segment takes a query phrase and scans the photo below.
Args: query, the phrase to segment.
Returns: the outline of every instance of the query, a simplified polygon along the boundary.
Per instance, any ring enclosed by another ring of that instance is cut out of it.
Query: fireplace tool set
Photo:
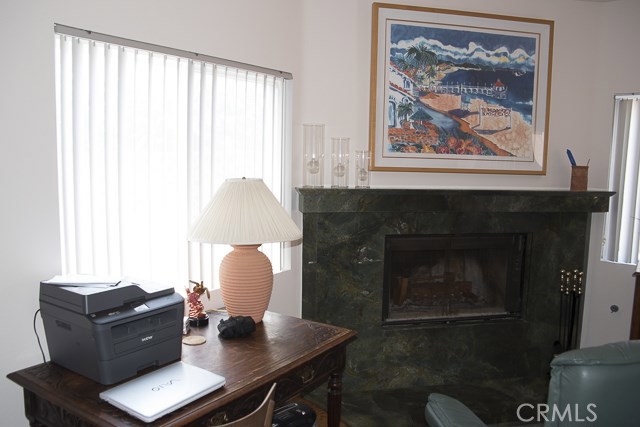
[[[569,350],[577,347],[578,321],[580,310],[579,311],[583,287],[583,281],[584,273],[576,269],[574,271],[561,269],[560,274],[560,311],[559,334],[559,339],[558,343],[560,352]]]

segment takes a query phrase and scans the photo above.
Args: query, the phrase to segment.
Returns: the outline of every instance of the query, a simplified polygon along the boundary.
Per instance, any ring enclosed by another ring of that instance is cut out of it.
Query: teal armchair
[[[547,427],[568,427],[573,426],[590,427],[640,427],[640,340],[615,343],[569,351],[556,356],[551,363],[551,374],[547,404],[538,405],[534,402],[523,402],[514,417],[522,421],[522,425],[543,425]],[[425,417],[429,427],[482,427],[487,425],[461,402],[448,396],[434,393],[429,396],[425,411]]]

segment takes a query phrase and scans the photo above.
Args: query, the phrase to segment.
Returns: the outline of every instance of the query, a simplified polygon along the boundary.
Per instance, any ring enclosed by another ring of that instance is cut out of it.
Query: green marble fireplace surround
[[[560,269],[586,271],[591,214],[607,212],[611,193],[603,191],[578,192],[543,190],[349,189],[298,188],[299,209],[303,216],[302,316],[306,318],[351,328],[358,332],[358,339],[349,346],[347,368],[344,378],[345,389],[358,392],[443,387],[463,384],[469,387],[486,384],[499,379],[505,381],[546,376],[558,337],[560,314]],[[522,288],[522,318],[466,322],[387,325],[382,323],[385,236],[392,235],[474,234],[472,233],[515,233],[527,235]],[[580,334],[581,312],[575,334]],[[584,278],[587,291],[590,283]]]

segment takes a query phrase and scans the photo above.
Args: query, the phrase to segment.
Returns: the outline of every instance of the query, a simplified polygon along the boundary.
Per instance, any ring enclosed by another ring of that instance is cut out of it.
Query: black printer
[[[184,299],[173,288],[149,283],[141,283],[126,280],[110,283],[91,283],[87,281],[76,283],[63,279],[40,282],[40,305],[51,361],[105,385],[112,384],[136,375],[140,370],[153,366],[159,366],[180,359],[184,309]]]

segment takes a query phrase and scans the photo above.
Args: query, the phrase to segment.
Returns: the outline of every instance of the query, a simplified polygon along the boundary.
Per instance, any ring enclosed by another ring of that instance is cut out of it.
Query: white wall
[[[4,58],[0,67],[0,192],[3,202],[0,212],[0,288],[8,302],[3,312],[0,338],[5,348],[0,357],[3,375],[41,361],[31,326],[33,314],[38,307],[38,282],[59,272],[60,263],[56,183],[55,121],[52,28],[57,23],[289,71],[294,74],[294,185],[301,184],[300,156],[301,124],[307,122],[326,123],[327,136],[351,136],[353,150],[367,147],[371,24],[371,0],[192,0],[185,2],[166,0],[109,1],[55,0],[0,0],[0,47]],[[570,147],[580,159],[591,158],[590,188],[605,188],[611,124],[612,94],[639,90],[635,73],[640,61],[623,48],[640,39],[638,29],[625,29],[621,24],[639,20],[640,7],[632,0],[598,3],[569,0],[484,0],[407,0],[406,4],[556,20],[548,164],[547,176],[532,176],[373,172],[371,182],[373,186],[529,188],[568,188],[569,168],[563,151]],[[599,214],[594,220],[583,343],[595,343],[624,338],[628,333],[630,289],[630,270],[598,262]],[[277,278],[270,309],[293,314],[300,313],[300,247],[295,247],[293,257],[294,270]],[[27,425],[22,415],[22,391],[6,379],[1,384],[3,423],[11,426]],[[609,305],[618,304],[622,311],[610,316]]]
[[[593,50],[598,53],[592,59],[597,73],[593,80],[592,103],[590,135],[584,139],[591,153],[592,162],[597,159],[595,168],[591,168],[591,178],[600,185],[605,186],[607,181],[607,163],[611,137],[613,105],[613,94],[640,93],[640,81],[636,71],[640,64],[638,55],[628,53],[626,49],[640,41],[640,27],[636,24],[640,18],[640,3],[629,0],[613,2],[600,9],[601,24],[597,42]],[[592,224],[588,279],[588,287],[583,324],[582,345],[587,346],[620,340],[628,339],[635,281],[631,277],[636,267],[599,261],[604,215],[596,215]],[[613,313],[609,307],[616,304],[620,310]]]

